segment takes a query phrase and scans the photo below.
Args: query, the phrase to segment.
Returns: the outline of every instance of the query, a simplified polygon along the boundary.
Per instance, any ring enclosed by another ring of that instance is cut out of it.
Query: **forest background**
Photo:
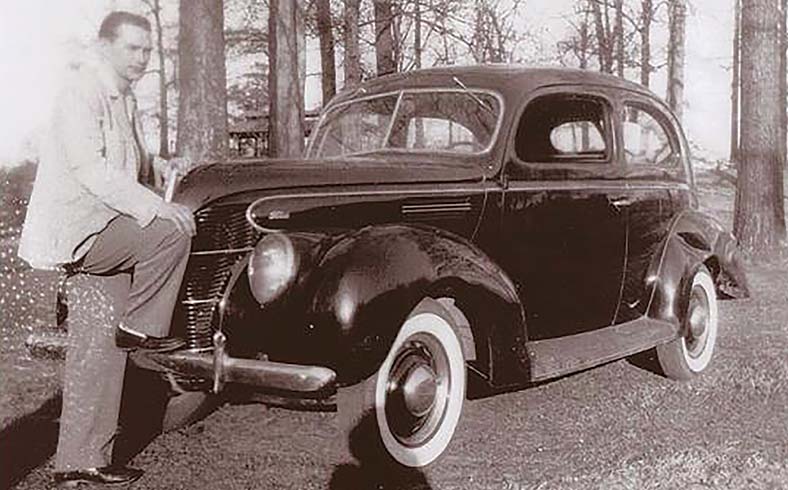
[[[240,145],[229,137],[235,124],[265,119],[271,129],[266,136],[264,155],[274,157],[301,155],[307,114],[315,112],[338,91],[372,77],[437,65],[493,63],[520,63],[533,66],[558,65],[601,71],[640,82],[665,98],[685,126],[696,163],[711,165],[737,183],[733,230],[746,254],[772,256],[785,247],[784,172],[788,136],[786,0],[205,0],[93,0],[5,2],[0,28],[0,107],[0,170],[22,176],[4,180],[4,226],[20,224],[39,143],[46,137],[45,123],[62,71],[79,62],[95,41],[96,26],[108,11],[122,9],[146,15],[152,21],[155,50],[146,76],[136,85],[149,147],[164,157],[179,153],[198,164],[238,154]]]
[[[149,6],[140,0],[73,0],[65,1],[31,0],[24,2],[1,0],[3,15],[0,20],[0,104],[3,108],[0,118],[0,165],[16,163],[33,151],[34,139],[46,117],[61,69],[95,38],[98,23],[109,10],[119,7],[151,16]],[[697,154],[711,160],[726,159],[729,153],[729,129],[734,1],[692,0],[687,21],[686,50],[685,129],[697,147]],[[577,59],[561,52],[576,33],[578,0],[523,0],[494,2],[513,28],[516,41],[509,45],[513,60],[532,65],[581,65]],[[265,86],[267,71],[267,49],[262,43],[248,49],[237,49],[236,35],[256,22],[261,30],[266,29],[267,1],[229,0],[225,2],[225,29],[227,33],[227,73],[230,117],[241,118],[248,110],[265,108],[264,92],[256,89]],[[159,92],[154,53],[148,75],[139,82],[136,91],[146,117],[146,138],[151,148],[159,148]],[[652,31],[651,48],[654,66],[651,88],[664,98],[666,85],[667,9],[660,5]],[[320,48],[316,33],[312,29],[307,35],[305,54],[307,66],[304,108],[309,112],[322,106],[320,79]],[[164,26],[169,81],[174,79],[174,59],[177,55],[178,0],[161,0],[161,19]],[[361,46],[367,75],[374,73],[375,63],[371,32],[365,32],[365,41]],[[340,89],[344,80],[342,45],[336,47],[337,79]],[[461,52],[452,61],[456,64],[474,63],[473,57]],[[627,66],[627,77],[637,81],[639,77],[636,66]],[[334,20],[342,21],[341,2],[334,2]],[[636,15],[639,2],[626,0],[627,11]],[[172,105],[169,124],[175,129],[177,105]],[[433,47],[443,40],[432,35],[425,44]],[[474,7],[474,0],[454,2],[469,9]],[[177,96],[177,87],[172,82],[169,89],[173,102]],[[427,67],[437,61],[433,58],[423,63]],[[394,2],[406,4],[411,11],[413,2]]]

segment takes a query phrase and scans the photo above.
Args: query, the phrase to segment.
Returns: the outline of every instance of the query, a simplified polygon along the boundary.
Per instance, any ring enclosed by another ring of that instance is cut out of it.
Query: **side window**
[[[519,159],[525,162],[540,163],[603,163],[609,160],[610,155],[609,140],[609,129],[607,123],[607,105],[603,99],[593,96],[573,94],[551,94],[536,98],[527,105],[519,124],[516,139],[516,152]]]
[[[634,104],[626,104],[624,108],[623,120],[623,143],[625,163],[629,165],[668,168],[676,167],[680,163],[679,152],[674,148],[673,139],[669,135],[666,129],[654,115],[651,111],[643,106]]]

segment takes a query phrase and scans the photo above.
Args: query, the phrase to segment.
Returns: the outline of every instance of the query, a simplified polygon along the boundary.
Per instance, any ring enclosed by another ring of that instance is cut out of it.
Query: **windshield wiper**
[[[481,107],[487,110],[492,116],[496,116],[494,109],[488,103],[484,101],[480,98],[474,93],[457,77],[453,76],[452,78],[456,85],[457,85],[470,97]]]

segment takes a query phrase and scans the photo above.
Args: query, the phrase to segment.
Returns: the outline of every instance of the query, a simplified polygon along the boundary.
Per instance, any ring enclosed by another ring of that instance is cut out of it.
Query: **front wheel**
[[[376,434],[387,454],[400,464],[410,467],[423,467],[437,459],[448,446],[459,422],[465,397],[466,381],[465,362],[457,326],[448,311],[437,301],[428,299],[421,302],[410,314],[403,324],[386,357],[376,373],[358,385],[349,389],[339,397],[339,417],[346,429],[350,429],[364,417],[374,418]]]
[[[693,275],[687,303],[687,310],[683,320],[682,336],[668,343],[657,347],[657,358],[664,374],[669,378],[686,380],[691,378],[704,370],[711,361],[718,332],[718,309],[716,291],[712,277],[707,268],[701,265]]]

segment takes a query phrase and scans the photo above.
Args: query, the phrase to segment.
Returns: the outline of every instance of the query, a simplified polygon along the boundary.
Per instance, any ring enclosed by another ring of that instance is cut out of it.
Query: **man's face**
[[[131,83],[142,77],[150,57],[151,49],[150,33],[146,30],[135,25],[123,24],[118,27],[115,39],[111,40],[105,40],[103,44],[106,55],[110,63],[120,77]]]

